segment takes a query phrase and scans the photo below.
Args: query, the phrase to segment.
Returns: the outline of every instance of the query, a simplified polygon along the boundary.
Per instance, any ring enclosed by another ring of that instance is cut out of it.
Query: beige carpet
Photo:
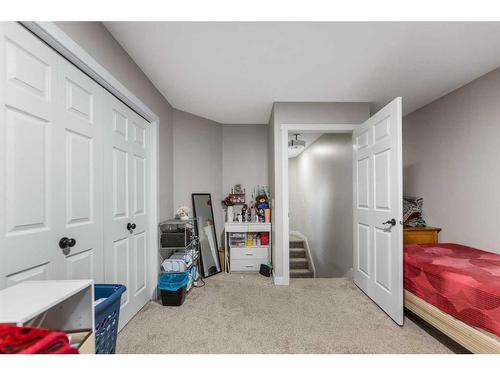
[[[458,349],[448,343],[444,344],[407,317],[404,327],[399,327],[347,279],[293,279],[290,286],[273,286],[271,279],[256,275],[219,274],[206,280],[206,287],[194,289],[181,307],[164,307],[155,302],[150,302],[132,319],[119,335],[117,349],[118,353],[450,353]]]

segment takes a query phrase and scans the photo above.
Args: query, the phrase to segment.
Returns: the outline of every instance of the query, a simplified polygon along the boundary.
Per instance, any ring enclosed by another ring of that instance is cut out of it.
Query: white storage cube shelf
[[[0,291],[0,323],[13,324],[20,326],[29,325],[59,331],[94,330],[94,289],[92,280],[51,280],[49,281],[25,281]]]
[[[271,223],[246,223],[234,222],[225,224],[225,245],[226,251],[225,255],[226,267],[226,272],[259,272],[261,264],[268,264],[270,260],[271,240]],[[269,233],[269,245],[258,245],[247,246],[247,238],[248,234],[256,234],[259,233]]]

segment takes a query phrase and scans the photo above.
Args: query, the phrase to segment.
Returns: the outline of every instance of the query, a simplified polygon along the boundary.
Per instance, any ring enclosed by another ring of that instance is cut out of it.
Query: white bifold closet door
[[[0,268],[0,289],[25,280],[66,279],[92,279],[97,283],[120,283],[126,285],[128,291],[123,295],[120,322],[120,328],[149,300],[147,282],[148,226],[148,158],[149,132],[147,122],[73,65],[17,23],[0,23]],[[68,249],[61,249],[58,242],[64,237],[75,240],[75,245]],[[136,227],[130,232],[127,228],[128,223]]]
[[[121,306],[120,328],[146,303],[149,298],[147,291],[147,276],[146,271],[148,234],[147,230],[148,220],[147,212],[148,202],[147,196],[149,176],[146,148],[149,143],[149,133],[146,121],[139,116],[110,94],[106,99],[106,116],[104,158],[104,168],[106,172],[104,176],[104,219],[105,276],[107,283],[118,283],[127,285],[127,291],[122,295]]]
[[[0,245],[1,268],[0,287],[6,287],[25,280],[42,279],[92,279],[103,282],[103,262],[101,233],[102,223],[102,178],[100,169],[102,150],[100,133],[102,109],[99,105],[100,87],[17,23],[2,23],[0,54],[2,118],[0,132],[0,213]],[[64,237],[75,239],[76,244],[65,253],[59,246],[59,240]]]

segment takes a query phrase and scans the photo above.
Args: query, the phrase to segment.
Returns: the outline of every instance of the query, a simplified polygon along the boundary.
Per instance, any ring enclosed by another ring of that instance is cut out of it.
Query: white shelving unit
[[[87,331],[92,333],[80,347],[80,353],[95,353],[94,316],[94,289],[92,280],[54,280],[44,281],[25,281],[7,288],[0,291],[0,323],[13,324],[20,326],[31,326],[45,328],[50,330],[67,332],[74,331]]]
[[[271,258],[271,223],[237,222],[227,222],[225,225],[225,260],[227,272],[258,272],[261,264],[268,264]],[[269,233],[269,245],[255,246],[243,246],[231,246],[230,236],[235,233],[242,233],[246,235],[249,233]]]

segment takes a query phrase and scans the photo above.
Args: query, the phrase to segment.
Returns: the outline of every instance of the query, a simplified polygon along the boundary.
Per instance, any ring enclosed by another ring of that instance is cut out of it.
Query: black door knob
[[[393,218],[392,219],[385,222],[382,224],[390,224],[391,226],[395,226],[396,224],[396,220],[397,219]]]
[[[59,242],[59,246],[61,249],[65,249],[69,247],[68,243],[69,239],[66,237],[62,237],[64,238],[61,238]]]
[[[134,222],[132,225],[132,229],[135,230],[136,229],[136,225]]]
[[[59,247],[62,249],[66,249],[72,247],[76,245],[76,239],[64,237],[60,239],[59,243]]]
[[[134,223],[128,223],[126,229],[127,227],[127,229],[131,234],[136,227],[136,224]]]

